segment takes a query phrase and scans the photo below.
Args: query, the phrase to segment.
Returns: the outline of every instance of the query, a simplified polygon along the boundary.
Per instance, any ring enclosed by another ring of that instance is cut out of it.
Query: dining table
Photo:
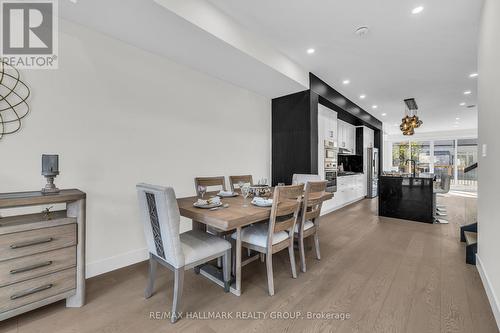
[[[230,292],[237,296],[241,295],[242,242],[241,237],[241,229],[251,224],[269,220],[271,213],[271,207],[265,207],[257,206],[251,203],[252,198],[244,198],[239,192],[238,195],[233,197],[222,197],[221,201],[223,205],[216,209],[205,209],[196,207],[193,205],[200,197],[195,196],[180,198],[177,199],[180,215],[193,221],[193,229],[205,231],[208,226],[224,231],[234,231],[235,235],[235,248],[233,252],[235,266],[233,271],[234,273],[230,289]],[[199,267],[199,273],[224,288],[221,269],[212,264],[206,264]],[[333,198],[333,193],[323,192],[320,198],[324,201]],[[208,192],[205,197],[215,196],[218,192]],[[254,256],[247,259],[247,263],[250,261],[256,260],[259,256]]]

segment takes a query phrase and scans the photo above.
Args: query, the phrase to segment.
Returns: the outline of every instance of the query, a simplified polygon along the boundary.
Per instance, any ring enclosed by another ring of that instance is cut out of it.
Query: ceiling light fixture
[[[456,119],[457,121],[461,119],[460,117],[456,117]]]
[[[467,105],[466,104],[465,102],[462,102],[458,105],[463,106]]]
[[[383,113],[380,115],[385,116],[387,115],[387,113]]]
[[[419,118],[417,114],[418,107],[414,98],[404,100],[406,106],[405,111],[405,115],[402,119],[402,122],[400,126],[400,130],[402,131],[404,136],[410,136],[414,134],[414,129],[420,127],[423,123]]]
[[[308,50],[307,48],[307,53],[310,54],[311,54],[315,53],[315,49],[313,48],[309,48]]]
[[[478,73],[472,73],[468,76],[471,78],[474,78],[478,76]]]
[[[345,85],[349,84],[350,82],[350,80],[346,79],[345,81],[344,79],[342,83]]]
[[[372,105],[373,110],[374,109],[377,109],[379,107],[376,105]]]
[[[364,99],[367,97],[365,96],[367,95],[363,94],[359,96],[360,99]]]
[[[424,8],[423,6],[417,6],[419,7],[415,7],[412,11],[412,14],[418,14],[422,12]]]
[[[369,28],[366,26],[360,26],[362,27],[358,27],[355,31],[355,32],[359,37],[363,37],[367,35],[369,31]]]
[[[469,90],[465,91],[463,91],[465,92],[462,94],[467,95],[471,94],[471,91]]]

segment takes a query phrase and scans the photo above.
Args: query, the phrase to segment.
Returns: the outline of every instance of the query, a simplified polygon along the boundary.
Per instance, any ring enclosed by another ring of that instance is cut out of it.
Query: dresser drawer
[[[75,267],[76,263],[76,247],[74,246],[31,255],[1,262],[0,263],[0,287],[33,278],[50,273],[72,267]]]
[[[0,235],[0,261],[8,260],[38,253],[57,249],[74,245],[76,244],[76,224],[70,224],[34,230],[23,231],[9,234]]]
[[[0,313],[23,306],[70,290],[75,289],[76,285],[76,269],[71,268],[65,270],[36,278],[21,282],[8,286],[0,288]]]

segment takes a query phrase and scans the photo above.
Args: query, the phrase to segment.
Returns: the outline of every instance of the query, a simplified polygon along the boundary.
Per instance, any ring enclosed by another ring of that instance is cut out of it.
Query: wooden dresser
[[[49,206],[53,204],[66,204],[66,209],[54,211],[12,216],[0,218],[0,321],[51,303],[59,300],[66,299],[66,307],[79,307],[84,305],[85,299],[85,216],[86,194],[76,189],[62,190],[57,194],[44,195],[40,192],[25,192],[0,194],[0,214],[2,209],[32,206]],[[40,212],[44,207],[39,207]]]

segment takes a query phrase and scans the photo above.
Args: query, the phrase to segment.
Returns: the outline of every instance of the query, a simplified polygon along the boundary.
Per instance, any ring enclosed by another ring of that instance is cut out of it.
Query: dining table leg
[[[241,294],[241,270],[242,254],[241,233],[241,227],[237,227],[236,230],[236,249],[235,254],[236,252],[235,269],[235,286],[236,292],[237,294]]]

